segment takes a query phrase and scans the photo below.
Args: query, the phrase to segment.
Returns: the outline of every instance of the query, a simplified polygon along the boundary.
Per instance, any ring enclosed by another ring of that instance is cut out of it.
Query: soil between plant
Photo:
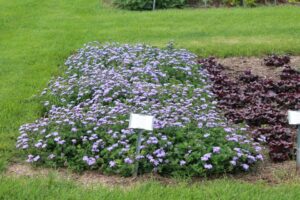
[[[47,177],[52,175],[61,179],[74,181],[84,186],[101,185],[109,187],[114,187],[129,188],[138,184],[151,180],[159,182],[164,185],[174,185],[180,182],[178,179],[168,177],[164,177],[156,174],[147,174],[139,176],[135,178],[131,177],[124,177],[113,175],[104,175],[95,171],[88,171],[81,174],[75,173],[65,169],[58,169],[58,170],[46,168],[37,168],[25,163],[16,163],[9,166],[5,174],[6,176],[17,177],[23,177],[38,178]],[[254,170],[247,173],[229,174],[211,177],[207,178],[203,177],[196,177],[188,180],[188,183],[193,184],[219,179],[237,180],[242,182],[251,183],[263,183],[269,185],[273,185],[294,182],[300,182],[300,177],[296,171],[296,161],[286,161],[282,163],[273,163],[269,161],[264,161]]]
[[[255,75],[273,79],[275,80],[279,80],[280,78],[279,76],[284,67],[281,67],[265,66],[263,62],[263,58],[253,57],[229,57],[231,58],[217,59],[218,63],[219,63],[225,66],[226,72],[229,75],[234,78],[245,71],[246,70],[251,70],[251,72]],[[300,56],[290,56],[291,60],[289,64],[291,66],[295,68],[300,70]]]

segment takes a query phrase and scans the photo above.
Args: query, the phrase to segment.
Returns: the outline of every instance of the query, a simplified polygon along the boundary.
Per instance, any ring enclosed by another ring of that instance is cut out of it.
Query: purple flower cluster
[[[229,128],[224,119],[216,109],[211,88],[206,70],[199,67],[196,62],[196,56],[186,50],[169,47],[165,49],[160,49],[144,45],[127,45],[90,43],[66,60],[67,69],[64,75],[50,81],[49,86],[42,93],[42,98],[46,98],[43,104],[47,112],[45,116],[30,124],[25,124],[20,127],[20,135],[17,142],[17,148],[24,149],[36,155],[28,155],[28,162],[59,162],[65,158],[65,164],[81,155],[81,159],[87,166],[102,165],[106,168],[117,168],[123,165],[132,165],[136,159],[145,162],[155,170],[160,166],[170,163],[170,155],[176,145],[174,137],[160,133],[169,128],[174,128],[178,130],[191,126],[204,129],[208,132],[210,128],[223,127],[227,134],[225,139],[229,142],[245,143],[253,143],[247,137],[237,134],[235,128]],[[135,158],[135,131],[128,128],[128,117],[131,112],[151,115],[155,116],[154,126],[155,131],[147,133],[142,139],[142,154]],[[203,165],[205,169],[212,169],[213,165],[208,163],[212,156],[222,152],[221,143],[220,146],[214,146],[211,152],[205,153],[199,160]],[[243,155],[247,156],[251,164],[261,159],[246,149],[242,149]],[[179,156],[178,166],[182,167],[188,165],[187,159]],[[205,133],[204,138],[210,138],[210,133]],[[231,165],[236,160],[230,160]],[[245,165],[240,165],[245,169]]]

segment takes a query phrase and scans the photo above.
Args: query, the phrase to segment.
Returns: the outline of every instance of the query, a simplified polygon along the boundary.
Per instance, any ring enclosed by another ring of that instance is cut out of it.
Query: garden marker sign
[[[289,109],[288,113],[288,117],[289,123],[291,125],[300,125],[300,111],[290,111]]]
[[[153,130],[153,124],[154,118],[153,116],[138,114],[131,113],[130,115],[129,128],[135,129],[139,129],[151,131]]]
[[[153,0],[153,5],[152,10],[155,10],[156,2],[156,0]]]
[[[300,171],[300,111],[288,111],[288,116],[289,124],[292,125],[296,125],[298,126],[297,133],[297,168],[296,168],[299,173]]]
[[[140,130],[138,134],[137,144],[136,149],[136,159],[140,154],[141,139],[143,131],[144,130],[153,131],[153,126],[154,118],[153,116],[147,115],[137,114],[131,113],[130,116],[129,124],[129,128],[135,129],[139,129]],[[139,162],[137,160],[136,163],[135,168],[133,176],[136,177],[138,173]]]

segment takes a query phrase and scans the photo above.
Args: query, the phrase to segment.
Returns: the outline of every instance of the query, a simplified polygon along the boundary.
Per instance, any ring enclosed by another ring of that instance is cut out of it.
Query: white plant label
[[[289,124],[292,125],[300,125],[300,111],[293,111],[289,110],[288,112],[288,116]]]
[[[153,129],[154,116],[140,114],[136,114],[132,113],[130,115],[129,128],[138,129],[142,129],[150,131],[154,130]]]

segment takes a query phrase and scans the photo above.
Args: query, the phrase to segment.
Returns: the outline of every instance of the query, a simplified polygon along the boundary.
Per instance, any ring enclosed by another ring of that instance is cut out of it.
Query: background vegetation
[[[290,3],[295,3],[300,2],[300,0],[155,0],[157,1],[149,0],[113,0],[108,2],[112,3],[121,8],[132,10],[150,10],[155,8],[157,9],[174,8],[191,7],[189,6],[196,7],[234,7],[239,6],[248,7],[252,7],[260,5],[276,5]]]

